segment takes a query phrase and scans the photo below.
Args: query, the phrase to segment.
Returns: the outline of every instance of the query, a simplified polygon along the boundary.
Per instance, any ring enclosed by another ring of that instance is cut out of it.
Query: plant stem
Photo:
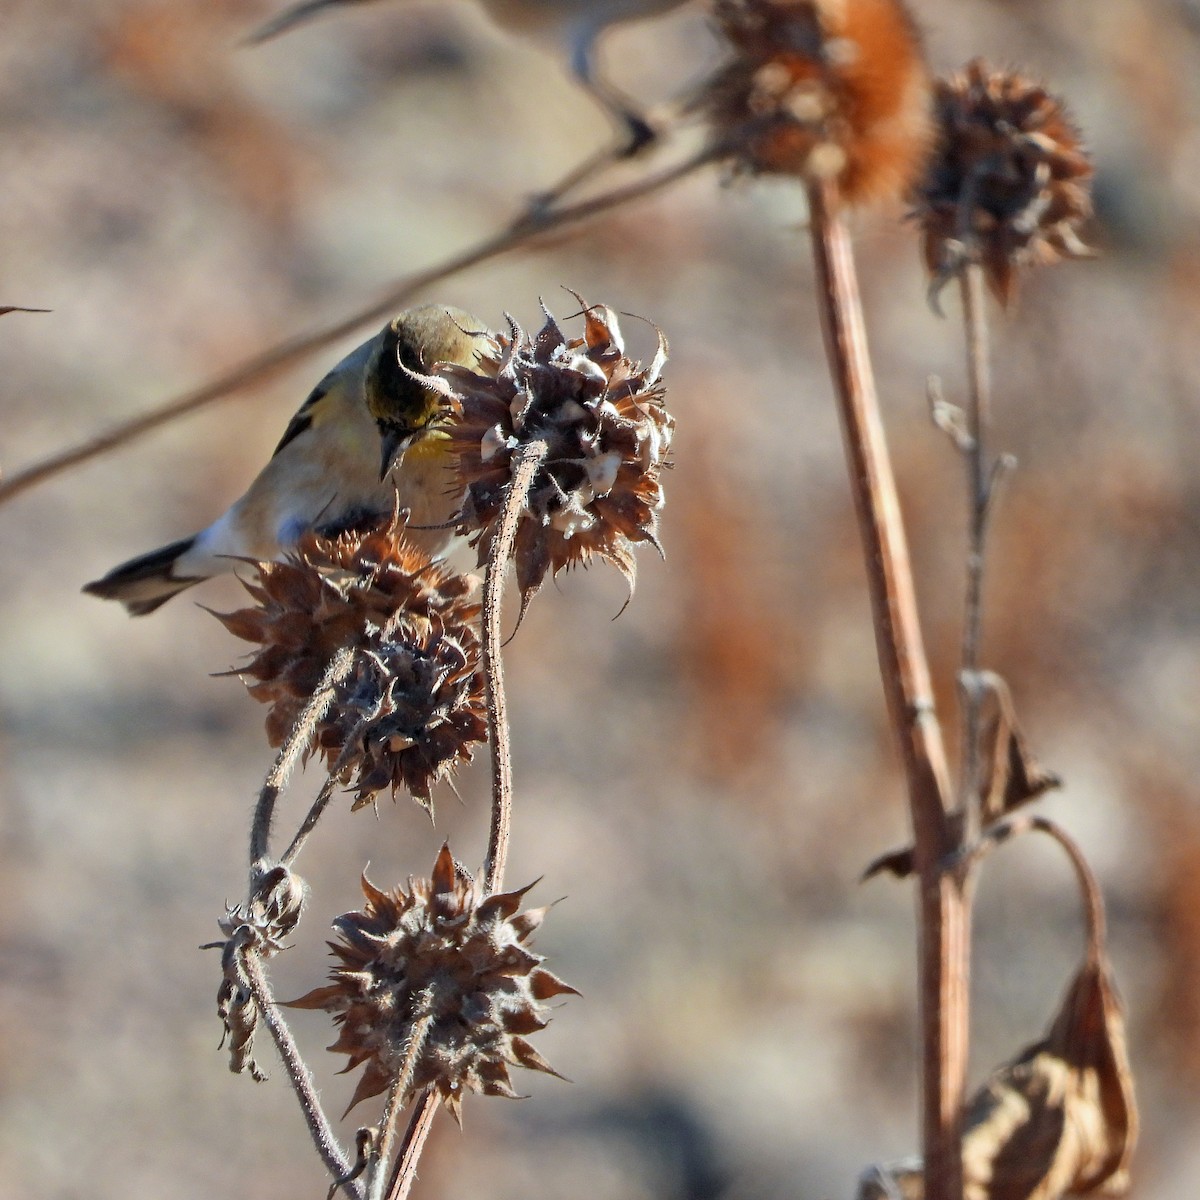
[[[962,1200],[961,1115],[965,1084],[968,1019],[968,911],[962,883],[942,866],[957,840],[948,817],[949,773],[919,625],[910,561],[869,358],[853,259],[834,184],[816,180],[809,185],[810,230],[818,280],[818,301],[829,362],[838,400],[852,488],[864,548],[878,657],[891,722],[899,744],[906,778],[914,838],[914,865],[918,876],[919,980],[922,1053],[922,1140],[926,1177],[925,1200]]]
[[[357,311],[311,332],[291,337],[246,360],[207,383],[167,401],[98,435],[6,476],[0,483],[0,505],[68,470],[132,442],[170,422],[269,379],[291,365],[359,330],[362,326],[394,314],[428,288],[474,266],[530,246],[539,236],[589,219],[663,189],[727,153],[728,142],[716,142],[665,170],[561,208],[541,210],[536,208],[520,213],[508,226],[442,262],[396,281],[379,297]]]
[[[434,1089],[427,1089],[414,1108],[397,1164],[390,1180],[386,1200],[406,1200],[416,1179],[416,1169],[424,1146],[432,1127],[432,1123],[439,1106],[439,1095]]]
[[[336,771],[331,768],[331,773],[324,783],[300,826],[280,861],[285,866],[291,866],[332,798],[337,785]]]
[[[324,714],[332,699],[334,686],[348,673],[354,658],[354,648],[344,646],[335,655],[295,723],[265,779],[257,801],[251,829],[249,858],[252,873],[256,870],[257,864],[268,856],[271,830],[275,806],[283,787],[307,745],[313,729]]]
[[[381,1131],[375,1152],[375,1163],[368,1188],[368,1200],[382,1200],[398,1117],[405,1098],[411,1087],[418,1059],[425,1046],[432,1019],[431,1013],[432,989],[426,988],[414,1003],[424,1013],[413,1024],[401,1066],[390,1087],[380,1127]]]
[[[483,886],[485,896],[494,893],[501,887],[506,862],[511,823],[512,791],[512,768],[501,653],[501,613],[503,586],[508,564],[513,552],[520,517],[537,471],[549,450],[545,441],[535,441],[518,447],[512,456],[510,480],[490,548],[485,575],[482,652],[485,675],[488,718],[492,753],[493,791],[489,841],[484,861]]]
[[[959,807],[963,823],[963,839],[968,845],[978,837],[982,817],[980,735],[982,694],[975,681],[980,665],[983,590],[987,530],[991,485],[986,439],[990,400],[989,352],[983,274],[980,264],[968,261],[959,274],[965,326],[968,387],[966,456],[969,513],[965,596],[959,686],[963,717],[962,773]]]
[[[351,1174],[351,1167],[332,1130],[321,1106],[312,1076],[302,1058],[289,1029],[279,1012],[257,955],[251,952],[243,956],[242,965],[254,999],[272,1035],[293,1089],[299,1101],[316,1150],[334,1179],[344,1179]],[[364,1192],[357,1182],[348,1180],[343,1186],[357,1200],[365,1200]]]

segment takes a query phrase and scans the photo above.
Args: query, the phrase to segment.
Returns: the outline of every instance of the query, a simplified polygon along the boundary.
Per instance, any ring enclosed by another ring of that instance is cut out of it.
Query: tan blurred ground
[[[643,555],[637,599],[614,625],[624,590],[612,571],[573,576],[543,594],[508,654],[519,791],[511,882],[543,876],[542,900],[565,896],[539,935],[550,966],[581,988],[540,1042],[573,1084],[527,1078],[527,1102],[467,1101],[465,1134],[440,1128],[418,1195],[613,1199],[847,1197],[862,1166],[916,1148],[911,898],[896,884],[854,882],[868,858],[903,839],[904,821],[816,321],[798,199],[786,185],[725,189],[709,174],[534,253],[471,271],[432,294],[498,321],[505,310],[532,324],[540,297],[567,314],[564,286],[659,322],[672,340],[668,380],[679,429],[663,532],[667,564]],[[542,51],[500,39],[465,6],[371,4],[254,51],[236,43],[271,7],[263,0],[0,0],[0,302],[55,310],[0,321],[1,465],[9,471],[197,382],[281,337],[352,310],[399,276],[477,239],[606,136],[603,122]],[[202,526],[239,492],[335,349],[266,390],[210,409],[0,509],[0,1197],[319,1197],[327,1186],[286,1087],[230,1076],[217,1042],[215,920],[241,889],[250,800],[269,757],[256,707],[223,671],[241,649],[187,598],[134,624],[78,589],[119,559]],[[928,0],[918,8],[939,70],[977,53],[1042,74],[1069,98],[1097,156],[1100,260],[1043,273],[995,330],[997,439],[1022,462],[999,513],[990,574],[986,659],[1012,682],[1037,751],[1069,784],[1044,807],[1078,834],[1104,879],[1145,1115],[1134,1195],[1183,1200],[1200,1186],[1200,569],[1200,15],[1183,0]],[[924,377],[939,372],[951,396],[963,386],[958,324],[929,314],[912,234],[890,214],[862,218],[857,229],[865,290],[941,695],[950,704],[958,619],[963,505],[959,466],[924,418]],[[975,1075],[1041,1033],[1082,936],[1068,871],[1048,848],[1023,845],[1000,854],[983,883],[977,951]],[[408,803],[333,815],[304,865],[314,906],[275,974],[284,997],[319,983],[328,919],[355,903],[361,866],[383,885],[428,870],[443,835],[467,861],[483,852],[486,780],[477,769],[441,799],[436,830]],[[683,14],[619,33],[606,46],[627,86],[656,101],[702,73],[714,53],[700,16]],[[296,1021],[336,1111],[351,1095],[320,1013]],[[201,602],[228,608],[239,594],[229,582],[206,587]]]

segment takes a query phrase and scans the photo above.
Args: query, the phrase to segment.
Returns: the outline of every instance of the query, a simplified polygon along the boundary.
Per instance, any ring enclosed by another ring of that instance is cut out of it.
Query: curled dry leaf
[[[967,1105],[963,1143],[964,1200],[1055,1200],[1059,1197],[1090,1194],[1121,1195],[1128,1189],[1128,1165],[1136,1139],[1137,1116],[1121,1012],[1105,962],[1089,960],[1073,979],[1049,1034],[996,1072]],[[870,1168],[860,1179],[857,1200],[922,1200],[925,1191],[919,1159]]]
[[[1077,872],[1088,913],[1088,944],[1084,963],[1075,974],[1047,1034],[993,1074],[967,1105],[964,1122],[963,1165],[965,1200],[1051,1200],[1070,1195],[1121,1195],[1129,1188],[1128,1166],[1137,1140],[1138,1118],[1121,1008],[1105,951],[1103,906],[1097,883],[1079,848],[1060,828],[1043,818],[1019,817],[992,827],[984,837],[994,844],[1024,830],[1051,835],[1067,852]],[[923,1193],[921,1166],[908,1161],[870,1170],[860,1178],[859,1200],[889,1197],[919,1200]]]
[[[1062,786],[1061,777],[1041,767],[1030,750],[1024,733],[1017,719],[1011,691],[1003,678],[987,670],[975,676],[970,685],[980,687],[983,695],[982,756],[987,771],[981,789],[982,818],[984,826],[1003,817],[1017,808],[1038,798],[1047,791]]]
[[[967,1196],[990,1200],[1048,1200],[1065,1195],[1120,1194],[1128,1188],[1128,1164],[1136,1140],[1137,1118],[1131,1073],[1126,1050],[1123,1018],[1105,960],[1088,960],[1073,979],[1047,1037],[994,1074],[968,1106],[963,1152]]]

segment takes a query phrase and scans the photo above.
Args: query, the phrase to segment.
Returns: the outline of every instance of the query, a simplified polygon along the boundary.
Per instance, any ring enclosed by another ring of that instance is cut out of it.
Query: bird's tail
[[[177,561],[192,548],[195,541],[194,537],[175,542],[130,560],[114,568],[103,577],[84,586],[85,593],[106,599],[118,600],[123,603],[131,616],[145,615],[154,611],[176,594],[201,581],[203,576],[178,576],[173,573]]]

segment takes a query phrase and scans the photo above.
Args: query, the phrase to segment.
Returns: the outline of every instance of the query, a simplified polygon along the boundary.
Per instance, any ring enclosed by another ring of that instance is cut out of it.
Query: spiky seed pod
[[[736,170],[754,174],[781,174],[836,181],[842,198],[851,204],[902,196],[921,170],[931,142],[928,76],[916,27],[902,0],[717,0],[718,28],[732,46],[733,56],[703,91],[699,106],[707,111],[718,138],[731,140],[730,154]]]
[[[341,1032],[329,1050],[350,1056],[347,1070],[366,1064],[347,1111],[364,1099],[383,1092],[398,1074],[407,1054],[415,1056],[405,1102],[427,1087],[434,1087],[457,1120],[465,1092],[515,1097],[508,1067],[514,1065],[558,1075],[525,1038],[549,1023],[548,1000],[577,991],[540,966],[543,960],[526,946],[548,909],[517,911],[528,888],[487,897],[443,845],[429,880],[410,878],[408,890],[380,891],[363,878],[366,908],[338,917],[333,924],[342,940],[329,943],[337,962],[329,983],[290,1003],[295,1007],[331,1012]]]
[[[473,628],[465,640],[462,631],[432,630],[420,647],[400,636],[359,651],[350,675],[335,686],[335,699],[315,738],[328,760],[343,762],[356,792],[355,809],[369,802],[375,794],[389,787],[393,792],[402,787],[427,808],[431,809],[431,786],[460,761],[469,761],[474,747],[487,739],[487,725],[482,703],[477,640]]]
[[[306,738],[306,750],[318,749],[338,778],[356,789],[356,808],[386,787],[407,789],[419,803],[430,809],[432,786],[486,738],[484,686],[479,664],[478,604],[470,599],[476,580],[454,573],[405,541],[391,522],[370,530],[347,533],[331,540],[309,533],[286,561],[256,564],[257,582],[244,584],[255,602],[254,606],[218,616],[233,634],[259,645],[248,663],[235,672],[247,679],[251,696],[270,705],[265,728],[271,745],[281,746],[301,717],[339,650],[353,651],[352,667],[333,686],[329,704],[318,709]]]
[[[1062,103],[1037,84],[1016,73],[995,70],[976,58],[965,69],[935,83],[935,100],[939,145],[917,190],[915,215],[921,226],[923,255],[937,289],[966,262],[980,262],[992,292],[1005,305],[1012,299],[1017,268],[1091,255],[1078,230],[1091,213],[1090,183],[1093,169],[1081,144],[1081,136]]]
[[[548,449],[532,485],[517,529],[514,562],[524,608],[548,575],[598,556],[615,565],[632,588],[635,576],[634,544],[647,542],[658,548],[658,514],[664,500],[660,478],[670,447],[675,422],[664,406],[660,376],[668,350],[661,332],[655,359],[646,367],[627,358],[617,317],[609,307],[583,305],[584,337],[569,339],[549,313],[541,331],[531,338],[510,318],[510,336],[494,340],[492,353],[475,372],[446,363],[437,368],[460,415],[450,434],[466,490],[459,527],[477,547],[481,564],[488,557],[518,447],[544,441]]]

